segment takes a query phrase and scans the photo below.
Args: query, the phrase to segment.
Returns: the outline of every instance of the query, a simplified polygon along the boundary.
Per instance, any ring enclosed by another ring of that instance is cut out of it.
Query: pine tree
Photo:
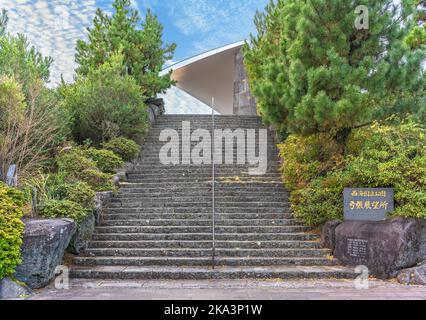
[[[414,17],[416,24],[410,32],[405,41],[407,45],[412,49],[417,49],[421,47],[426,45],[426,1],[424,0],[416,0],[415,4],[417,4],[417,11]]]
[[[155,15],[148,11],[142,23],[138,11],[131,9],[131,0],[115,0],[113,5],[114,14],[110,17],[99,8],[93,21],[93,27],[88,29],[89,37],[87,42],[80,40],[77,44],[76,62],[80,65],[77,70],[77,75],[86,75],[92,70],[97,68],[106,62],[114,53],[123,52],[125,68],[128,75],[133,76],[141,87],[145,97],[150,98],[155,97],[157,93],[163,92],[173,84],[169,75],[159,76],[161,69],[166,61],[172,58],[176,45],[164,45],[162,40],[163,28]]]
[[[251,42],[245,46],[245,59],[253,92],[257,100],[259,112],[267,122],[275,124],[281,132],[307,135],[326,132],[343,145],[353,129],[367,124],[373,120],[385,118],[392,114],[405,114],[417,111],[424,95],[424,78],[421,64],[425,57],[424,50],[410,50],[405,46],[404,41],[413,23],[411,18],[415,6],[409,1],[403,1],[402,6],[391,0],[349,1],[333,0],[279,0],[270,2],[264,13],[257,13],[255,20],[258,34],[251,37]],[[368,8],[369,27],[365,29],[357,28],[355,22],[359,16],[355,11],[358,5],[364,5]]]

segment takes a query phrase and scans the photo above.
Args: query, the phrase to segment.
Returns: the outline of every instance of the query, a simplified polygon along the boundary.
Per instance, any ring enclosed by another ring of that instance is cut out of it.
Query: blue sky
[[[165,28],[164,41],[169,42],[175,42],[178,46],[173,62],[179,61],[183,59],[226,44],[246,39],[254,31],[253,18],[257,9],[262,10],[269,0],[132,0],[133,6],[143,13],[149,8],[157,15]],[[53,86],[63,74],[66,81],[72,81],[75,67],[74,56],[75,43],[77,39],[84,39],[86,35],[85,28],[90,27],[97,7],[110,12],[113,0],[0,0],[0,7],[8,10],[10,19],[9,28],[10,32],[26,34],[30,42],[45,55],[50,55],[54,59],[51,80]],[[183,93],[174,91],[169,95],[179,94],[172,99],[184,98],[191,99],[188,97],[183,97]],[[176,107],[176,112],[183,108],[183,103],[181,107]]]

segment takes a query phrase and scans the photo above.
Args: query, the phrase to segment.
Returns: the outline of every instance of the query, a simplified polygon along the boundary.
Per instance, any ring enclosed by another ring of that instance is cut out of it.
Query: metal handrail
[[[215,268],[216,250],[216,245],[215,222],[215,169],[215,153],[214,155],[215,149],[214,137],[215,123],[215,114],[214,107],[215,101],[213,96],[212,101],[212,135],[211,133],[212,141],[211,145],[212,151],[211,150],[212,164],[212,266],[213,270]]]

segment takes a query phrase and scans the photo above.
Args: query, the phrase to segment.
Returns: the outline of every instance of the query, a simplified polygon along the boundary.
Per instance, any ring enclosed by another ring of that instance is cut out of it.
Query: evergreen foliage
[[[424,96],[424,75],[421,65],[425,57],[425,50],[409,50],[404,41],[413,25],[411,16],[414,11],[413,1],[402,1],[403,5],[391,0],[357,1],[325,0],[280,0],[271,2],[263,13],[257,13],[255,20],[258,34],[251,37],[251,42],[245,46],[245,59],[253,93],[257,100],[259,111],[266,121],[273,124],[284,134],[294,133],[304,135],[326,133],[341,144],[345,144],[352,130],[393,114],[403,115],[418,112]],[[355,26],[357,15],[354,8],[362,4],[369,8],[369,28],[358,30]]]
[[[133,76],[146,98],[152,98],[169,88],[173,83],[170,78],[170,74],[162,76],[158,75],[165,62],[172,58],[176,45],[162,44],[163,27],[155,16],[149,10],[142,22],[137,10],[131,9],[131,0],[115,0],[113,4],[114,11],[113,16],[109,16],[99,8],[93,21],[93,27],[88,29],[90,39],[86,42],[82,40],[78,41],[76,59],[79,66],[76,73],[85,76],[105,63],[115,52],[122,52],[124,56],[124,72],[128,75]]]

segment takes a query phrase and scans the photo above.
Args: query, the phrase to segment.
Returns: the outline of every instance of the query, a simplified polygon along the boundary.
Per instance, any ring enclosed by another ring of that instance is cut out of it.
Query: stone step
[[[212,165],[185,165],[181,164],[177,165],[170,165],[158,164],[148,167],[137,162],[134,167],[134,171],[138,172],[139,171],[143,173],[164,173],[169,174],[182,173],[187,173],[191,174],[196,173],[211,173]],[[248,166],[246,165],[225,164],[217,165],[216,163],[215,167],[216,173],[220,174],[239,173],[248,173]],[[268,166],[269,171],[267,172],[272,172],[272,169],[275,169],[278,173],[280,168],[278,164],[274,163],[273,165]]]
[[[146,184],[154,184],[159,186],[163,185],[178,184],[186,183],[197,184],[211,184],[212,178],[210,177],[195,177],[197,176],[189,177],[168,177],[146,177],[143,175],[129,175],[126,180],[128,182],[136,182]],[[262,183],[282,183],[282,178],[278,177],[267,177],[245,178],[225,177],[219,177],[214,179],[219,183],[233,183],[237,184]]]
[[[234,146],[234,147],[229,146],[224,146],[221,148],[217,147],[214,149],[216,157],[217,164],[225,164],[226,157],[231,157],[231,151],[233,153],[232,157],[236,159],[240,150],[245,156],[249,155],[253,155],[258,156],[260,148],[258,146],[246,147],[246,148]],[[142,157],[159,157],[160,153],[165,145],[161,143],[152,143],[152,145],[141,149],[141,153]],[[277,158],[278,150],[272,149],[273,148],[265,150],[265,154],[269,157]],[[182,149],[182,145],[173,145],[167,144],[167,146],[175,148],[180,151],[179,159],[182,159],[182,155],[181,153]],[[191,151],[200,143],[195,143],[190,145]],[[211,148],[207,149],[207,154],[211,154]],[[200,150],[200,155],[204,155],[203,150]],[[220,150],[222,153],[222,158],[220,158]],[[220,159],[222,159],[222,163],[218,163]],[[266,141],[269,145],[272,142]]]
[[[186,121],[211,122],[212,120],[211,115],[162,115],[154,125],[157,125],[161,123],[171,123],[174,121]],[[256,116],[245,116],[223,115],[215,115],[215,120],[214,118],[215,123],[219,123],[229,121],[242,122],[249,121],[258,123],[258,125],[261,125],[262,121],[260,117]]]
[[[107,248],[93,249],[94,248],[85,250],[85,256],[90,257],[121,257],[125,258],[132,257],[184,257],[188,258],[197,257],[212,257],[212,249],[197,248],[193,249],[187,248],[163,249],[153,249],[125,248],[121,249],[113,248]],[[330,254],[330,250],[322,249],[305,249],[307,248],[287,249],[266,248],[258,249],[225,249],[217,248],[215,251],[217,258],[226,257],[279,257],[277,258],[286,257],[326,257]]]
[[[196,185],[190,183],[186,184],[175,184],[167,186],[163,184],[157,186],[152,183],[150,184],[138,182],[131,183],[121,183],[120,186],[122,192],[131,192],[127,189],[132,189],[133,192],[139,192],[159,189],[157,192],[168,191],[182,191],[182,187],[187,191],[193,192],[198,191],[208,192],[212,190],[212,183],[199,183]],[[226,185],[221,183],[215,183],[215,190],[219,193],[232,192],[235,194],[243,195],[247,192],[279,193],[283,193],[287,194],[284,190],[282,183],[270,184],[265,183],[261,184],[248,183],[244,184],[230,183]]]
[[[101,226],[96,228],[97,232],[102,233],[189,233],[187,234],[196,233],[212,233],[212,226],[144,226],[137,226],[131,227],[123,226],[103,227]],[[276,226],[272,225],[270,226],[216,226],[215,230],[217,234],[224,233],[280,233],[303,232],[310,230],[310,228],[303,226]]]
[[[174,193],[170,193],[166,196],[160,193],[158,195],[152,194],[148,195],[141,193],[121,192],[109,201],[112,203],[121,203],[135,201],[135,199],[143,203],[160,202],[162,203],[169,202],[172,198],[174,202],[186,202],[195,201],[199,202],[212,201],[212,196],[211,192],[200,195],[186,196],[188,195],[177,195]],[[288,201],[288,195],[271,195],[253,194],[250,196],[244,195],[234,196],[230,196],[225,193],[217,194],[215,194],[216,203],[224,202],[228,203],[233,201],[250,203],[274,201],[280,203]]]
[[[212,248],[212,240],[202,240],[196,241],[182,240],[178,241],[174,240],[148,240],[146,241],[92,241],[88,244],[88,248],[151,248],[204,248],[208,249]],[[322,248],[321,243],[317,241],[216,241],[215,244],[218,249],[234,248],[247,249],[252,249],[281,248],[318,249]]]
[[[154,178],[156,177],[161,178],[165,177],[172,178],[186,178],[191,179],[195,177],[206,179],[211,179],[212,175],[212,170],[211,166],[202,170],[191,172],[179,170],[175,170],[174,172],[162,169],[155,169],[145,168],[144,171],[133,171],[127,174],[129,177],[135,174],[138,175],[143,175],[143,177],[150,178],[150,177]],[[248,174],[248,171],[228,172],[228,173],[215,170],[215,178],[218,179],[231,178],[236,179],[238,178],[243,180],[246,179],[252,180],[256,178],[275,178],[280,176],[280,173],[277,171],[269,171],[264,175],[257,176]]]
[[[161,121],[157,123],[151,128],[150,133],[155,130],[166,129],[176,129],[182,133],[182,126],[183,122],[190,122],[190,131],[192,132],[199,128],[204,129],[211,131],[213,127],[212,120],[205,120],[201,121],[191,120],[186,120],[180,119],[173,121]],[[255,130],[263,129],[269,130],[256,120],[248,120],[244,121],[231,119],[226,121],[219,120],[215,122],[214,128],[217,129],[257,129]]]
[[[167,164],[157,164],[152,164],[152,168],[162,169],[169,170],[201,170],[211,168],[211,164],[197,164],[189,163]],[[218,161],[214,161],[218,171],[222,170],[229,171],[233,171],[246,170],[252,166],[246,163],[240,164],[234,162],[229,164],[225,162],[224,158],[222,163],[218,163]],[[132,164],[137,169],[142,169],[146,168],[146,165],[142,163],[143,157],[137,161]],[[275,163],[272,158],[268,163],[268,168],[279,168],[279,163]],[[276,158],[278,159],[278,154]]]
[[[185,208],[177,207],[175,208],[107,208],[107,213],[116,214],[146,214],[144,213],[153,214],[168,214],[191,213],[197,214],[202,213],[211,213],[213,208],[205,207],[199,207],[195,208],[191,207]],[[243,208],[221,207],[216,207],[215,210],[216,214],[232,214],[236,213],[241,214],[247,213],[251,214],[262,213],[286,213],[290,212],[290,208],[283,207],[277,208]]]
[[[195,202],[179,201],[179,199],[169,200],[168,202],[158,201],[147,202],[136,199],[131,199],[133,200],[120,203],[111,203],[105,208],[110,209],[135,209],[143,208],[141,209],[162,208],[168,209],[175,208],[211,208],[213,202],[208,200],[201,202]],[[242,208],[240,209],[249,208],[274,208],[285,209],[290,207],[289,202],[225,202],[218,199],[214,202],[217,208]]]
[[[170,191],[162,193],[160,192],[144,192],[140,189],[135,190],[129,189],[125,191],[123,190],[110,200],[111,203],[118,203],[137,200],[145,203],[158,201],[161,202],[173,200],[182,202],[195,201],[211,201],[212,197],[212,193],[211,190],[201,191],[197,193],[191,193],[192,197],[187,193],[183,191],[179,192],[175,191]],[[265,201],[274,201],[285,202],[289,201],[289,196],[283,192],[281,195],[276,195],[277,192],[271,193],[263,193],[259,192],[255,193],[251,192],[246,194],[232,195],[236,192],[221,192],[220,190],[216,190],[215,195],[216,202],[230,202],[234,199],[239,202],[259,202],[265,199]]]
[[[197,196],[190,199],[184,196],[174,194],[170,194],[167,199],[153,196],[149,198],[142,194],[129,194],[127,195],[118,195],[110,200],[109,206],[112,208],[119,208],[131,204],[130,207],[140,207],[140,205],[138,206],[135,204],[143,204],[147,206],[152,203],[158,203],[165,204],[171,201],[174,203],[189,203],[193,201],[197,201],[204,204],[208,205],[208,207],[211,207],[212,201],[212,194],[208,194],[201,196]],[[236,199],[236,203],[240,203],[246,200],[247,205],[245,207],[249,206],[249,204],[264,203],[275,203],[280,205],[285,204],[287,205],[289,202],[288,198],[282,196],[280,200],[280,198],[267,197],[266,196],[264,200],[260,195],[255,198],[248,199],[242,198]],[[215,195],[215,204],[219,206],[223,204],[227,204],[231,203],[232,199],[231,197],[227,197]]]
[[[354,269],[341,267],[280,266],[274,267],[258,267],[254,268],[248,267],[218,267],[214,269],[207,267],[132,267],[124,268],[119,266],[107,267],[81,267],[73,266],[70,271],[71,278],[92,279],[121,280],[208,280],[257,279],[263,279],[267,280],[274,279],[288,280],[303,279],[354,279],[357,275],[354,271]]]
[[[142,219],[110,220],[102,219],[102,222],[98,225],[101,227],[113,227],[118,226],[122,227],[124,226],[128,227],[141,226],[212,226],[212,219],[201,220],[201,219],[194,220],[186,219],[170,219],[172,220],[156,218],[158,219]],[[215,225],[218,226],[244,226],[248,225],[253,226],[295,226],[300,225],[293,219],[233,219],[231,220],[217,219]]]
[[[202,180],[207,179],[211,180],[212,176],[212,169],[203,171],[203,173],[199,172],[191,172],[179,173],[173,174],[169,172],[159,173],[145,172],[141,172],[135,171],[127,173],[127,177],[132,178],[132,177],[145,178],[149,178],[153,179],[157,178],[170,179],[176,179],[178,178],[191,180],[195,178]],[[215,179],[246,179],[250,180],[261,179],[276,179],[281,177],[279,172],[267,172],[266,174],[259,176],[253,176],[248,174],[222,174],[215,171]]]
[[[102,233],[97,230],[93,237],[93,240],[98,241],[162,241],[166,240],[179,241],[187,240],[185,241],[212,241],[212,232],[204,233],[128,233]],[[318,235],[311,233],[291,232],[293,233],[251,233],[239,234],[231,233],[229,234],[223,233],[216,235],[216,241],[294,241],[317,241],[321,238]]]
[[[260,191],[267,192],[280,191],[284,192],[283,186],[281,182],[267,183],[252,182],[250,183],[239,182],[229,183],[215,182],[215,188],[219,191],[233,191]],[[212,182],[208,181],[201,183],[201,182],[196,184],[193,182],[175,183],[167,185],[168,184],[151,183],[141,182],[137,180],[132,180],[134,181],[130,182],[131,186],[127,185],[127,188],[136,188],[136,184],[140,186],[138,187],[145,190],[150,189],[175,190],[182,190],[183,187],[187,190],[196,190],[202,188],[202,190],[212,190]],[[126,187],[126,183],[122,183],[121,186]]]
[[[107,212],[102,215],[102,221],[120,220],[147,219],[202,219],[207,220],[212,219],[212,213],[193,213],[169,214],[165,213],[161,214],[156,213],[116,214],[107,213]],[[235,213],[237,214],[216,214],[216,220],[245,219],[293,219],[293,213],[256,213],[252,214],[240,213],[241,214]]]
[[[222,139],[222,145],[215,143],[215,150],[237,150],[241,147],[241,150],[246,150],[255,151],[259,150],[259,146],[263,145],[264,141],[259,142],[257,135],[256,140],[247,144],[247,140],[245,140],[246,144],[241,146],[237,145],[239,141],[235,139],[230,143]],[[166,143],[167,146],[179,148],[181,151],[184,144],[182,141],[177,142],[164,142],[159,140],[160,135],[162,131],[158,131],[158,135],[152,135],[153,140],[147,140],[142,147],[142,151],[152,150],[159,151]],[[272,147],[267,149],[268,152],[272,152],[278,150],[273,148],[275,147],[274,140],[270,135],[266,141]],[[194,147],[199,145],[201,141],[191,141],[189,139],[185,141],[185,146],[189,146]],[[184,137],[189,138],[188,136],[179,135],[180,138]]]
[[[129,196],[133,194],[138,194],[141,196],[167,198],[171,196],[177,196],[188,197],[193,195],[194,197],[211,196],[212,187],[203,185],[198,188],[194,186],[183,190],[176,187],[168,190],[163,186],[159,191],[152,187],[147,188],[142,184],[136,183],[138,184],[125,185],[121,185],[121,188],[117,195],[118,196],[122,195]],[[277,196],[278,199],[280,196],[287,197],[290,195],[281,187],[283,186],[266,188],[266,187],[253,187],[240,185],[238,189],[235,185],[231,185],[228,187],[215,187],[216,195],[224,197],[230,197],[251,198],[255,196]],[[192,193],[185,193],[188,191]]]
[[[194,257],[190,258],[174,257],[170,257],[166,259],[163,257],[151,257],[147,258],[137,257],[75,257],[75,263],[82,266],[177,266],[210,266],[212,263],[212,257],[202,257],[198,258]],[[255,257],[251,258],[245,257],[227,257],[229,258],[220,257],[215,260],[215,266],[284,266],[296,265],[303,266],[334,266],[338,263],[336,260],[329,258],[307,257]]]
[[[196,168],[192,171],[186,169],[168,169],[162,164],[158,164],[149,166],[136,167],[127,173],[143,174],[148,177],[151,176],[166,176],[173,177],[184,176],[192,177],[198,175],[204,175],[204,177],[211,177],[212,173],[212,165],[207,165],[202,168]],[[215,166],[215,173],[216,177],[220,178],[225,177],[234,177],[249,178],[264,177],[268,175],[273,176],[280,174],[279,167],[267,167],[266,173],[262,175],[254,175],[249,173],[248,167],[240,168],[233,170],[226,168],[219,168]]]
[[[226,121],[224,122],[215,123],[214,129],[217,130],[221,129],[224,130],[230,129],[233,130],[237,129],[250,130],[256,130],[256,134],[260,130],[267,130],[269,134],[273,135],[273,132],[262,126],[256,121]],[[183,121],[176,121],[172,122],[158,123],[154,126],[153,126],[149,132],[151,134],[166,129],[170,129],[177,130],[180,135],[182,133]],[[186,122],[190,122],[190,131],[192,134],[195,130],[200,129],[211,131],[213,127],[211,121],[191,121],[183,120]],[[187,134],[187,130],[183,133]]]

